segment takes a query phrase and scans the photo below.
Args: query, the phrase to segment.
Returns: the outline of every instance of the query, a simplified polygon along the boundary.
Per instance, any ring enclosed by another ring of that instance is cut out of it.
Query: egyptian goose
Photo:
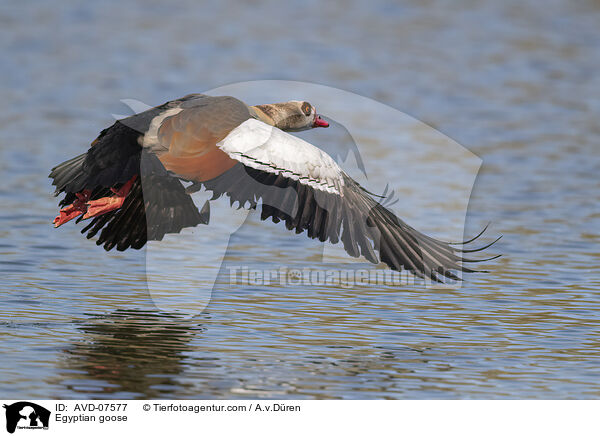
[[[284,221],[287,228],[298,233],[306,231],[309,237],[336,243],[341,240],[346,252],[354,257],[362,256],[373,263],[383,262],[395,270],[408,269],[418,276],[440,281],[443,276],[458,280],[453,271],[474,272],[463,263],[477,261],[463,258],[460,253],[478,251],[488,247],[466,250],[424,235],[405,223],[384,207],[344,172],[329,155],[318,148],[286,132],[328,126],[310,103],[301,101],[250,106],[233,97],[191,94],[121,120],[100,132],[88,151],[53,168],[50,175],[56,188],[55,195],[66,193],[59,205],[63,207],[54,221],[56,228],[78,216],[78,220],[92,219],[82,231],[89,239],[102,230],[96,243],[107,249],[141,248],[149,240],[161,240],[165,234],[180,232],[182,228],[209,223],[209,202],[199,211],[189,194],[203,186],[213,192],[213,200],[225,194],[241,206],[256,207],[259,200],[262,204],[261,220]],[[187,189],[182,182],[191,182]]]

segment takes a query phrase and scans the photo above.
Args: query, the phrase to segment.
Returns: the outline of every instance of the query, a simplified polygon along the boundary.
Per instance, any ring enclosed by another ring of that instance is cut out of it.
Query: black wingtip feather
[[[470,253],[479,252],[486,249],[490,247],[500,240],[503,236],[504,235],[501,235],[493,241],[486,245],[482,247],[471,249],[458,249],[460,248],[454,249],[457,251],[463,253]]]
[[[466,245],[474,241],[484,234],[483,233],[487,230],[487,229],[491,223],[492,222],[488,222],[485,227],[481,230],[479,234],[478,234],[474,237],[466,241],[460,242],[447,242],[447,244],[452,245]]]
[[[502,254],[499,254],[488,258],[480,259],[470,259],[462,258],[462,262],[477,263],[481,262],[485,262],[493,260],[498,258],[502,256]]]

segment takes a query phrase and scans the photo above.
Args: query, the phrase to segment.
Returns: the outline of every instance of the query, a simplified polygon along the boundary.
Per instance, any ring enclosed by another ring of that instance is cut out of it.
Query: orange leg
[[[65,207],[59,211],[59,215],[53,221],[55,228],[60,226],[65,223],[75,218],[83,213],[87,211],[87,202],[91,193],[89,190],[85,190],[80,193],[76,193],[77,199],[70,205]]]
[[[137,177],[137,174],[119,189],[111,188],[111,191],[116,195],[108,197],[104,197],[96,200],[87,201],[87,211],[83,217],[85,219],[101,215],[114,210],[121,208]]]
[[[115,195],[94,200],[88,200],[91,194],[91,190],[84,190],[75,194],[77,198],[71,205],[65,207],[59,211],[59,215],[53,221],[56,228],[84,213],[84,219],[100,215],[121,208],[126,197],[129,193],[138,175],[136,175],[126,183],[119,189],[110,188]]]

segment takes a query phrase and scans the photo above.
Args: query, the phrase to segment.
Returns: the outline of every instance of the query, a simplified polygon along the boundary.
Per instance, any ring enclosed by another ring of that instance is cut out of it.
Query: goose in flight
[[[249,106],[234,97],[191,94],[118,121],[100,132],[87,151],[53,168],[50,175],[56,188],[55,195],[65,194],[59,205],[63,207],[54,221],[55,228],[73,219],[91,221],[81,230],[89,239],[101,232],[96,242],[107,250],[139,249],[149,240],[161,240],[167,233],[178,233],[184,228],[209,223],[209,201],[199,211],[189,194],[203,187],[213,193],[212,201],[224,195],[241,207],[255,208],[260,204],[262,220],[282,221],[289,230],[335,244],[341,241],[346,252],[353,257],[361,256],[373,263],[383,262],[393,270],[408,270],[420,277],[440,281],[445,277],[459,281],[456,271],[475,272],[464,264],[483,260],[465,259],[461,253],[481,251],[489,246],[467,249],[426,236],[407,224],[374,199],[372,195],[346,174],[328,154],[307,142],[288,133],[330,125],[317,114],[315,107],[304,101]],[[460,244],[467,244],[478,238],[481,234]]]

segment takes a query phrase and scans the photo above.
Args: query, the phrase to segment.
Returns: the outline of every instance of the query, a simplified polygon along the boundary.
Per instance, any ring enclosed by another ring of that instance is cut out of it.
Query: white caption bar
[[[4,430],[19,436],[34,435],[99,435],[127,433],[149,435],[180,434],[257,434],[264,435],[384,434],[388,433],[418,435],[438,434],[482,435],[531,435],[598,434],[597,413],[600,403],[596,401],[308,401],[269,400],[251,401],[224,401],[220,400],[186,401],[171,400],[101,401],[3,400],[4,412],[1,419]],[[44,428],[44,433],[32,432]]]

